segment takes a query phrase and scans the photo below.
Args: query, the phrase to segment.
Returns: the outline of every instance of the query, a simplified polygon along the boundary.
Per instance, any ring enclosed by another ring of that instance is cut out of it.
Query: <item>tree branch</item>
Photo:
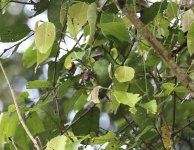
[[[37,150],[41,150],[40,145],[39,147],[38,143],[29,130],[26,124],[25,125],[24,119],[23,119],[20,111],[19,108],[14,92],[12,87],[11,86],[7,76],[3,67],[0,61],[0,67],[2,71],[7,83],[10,90],[11,94],[16,110],[17,115],[20,122],[26,133],[34,145],[34,146]]]
[[[142,33],[145,38],[155,50],[166,63],[169,67],[174,73],[180,82],[189,90],[192,97],[194,97],[194,84],[193,84],[191,79],[186,73],[186,72],[179,67],[165,48],[155,37],[146,27],[142,22],[137,16],[133,5],[128,6],[125,0],[117,0],[117,3],[121,10],[134,25],[138,30],[142,32]]]

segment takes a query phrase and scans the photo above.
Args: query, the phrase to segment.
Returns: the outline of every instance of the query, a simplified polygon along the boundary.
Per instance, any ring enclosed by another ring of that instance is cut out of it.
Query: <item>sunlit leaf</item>
[[[46,53],[40,53],[37,49],[35,50],[37,53],[37,64],[36,65],[37,67],[49,57],[52,50],[52,46]]]
[[[110,131],[111,132],[109,132],[106,134],[102,136],[96,137],[92,139],[92,144],[102,144],[106,142],[109,142],[116,139],[116,134],[115,133]]]
[[[88,45],[92,44],[92,43],[94,39],[95,29],[96,25],[97,13],[97,6],[95,2],[91,4],[90,4],[88,8],[87,15],[87,19],[89,24],[90,30],[90,36],[87,42]]]
[[[68,6],[67,1],[63,1],[62,6],[61,4],[60,15],[60,22],[63,27],[65,23],[67,18],[67,8],[68,10],[67,6],[67,4]]]
[[[35,34],[35,45],[36,45],[39,52],[43,54],[46,54],[52,47],[54,43],[56,34],[55,27],[56,26],[52,23],[50,22],[47,22],[43,23],[36,29]]]
[[[105,36],[109,36],[113,37],[117,39],[121,42],[126,42],[124,41],[128,42],[129,40],[129,35],[127,29],[123,23],[119,22],[112,22],[108,23],[104,23],[98,24],[98,26],[102,31]]]
[[[6,133],[5,128],[6,130],[7,125],[9,122],[8,121],[8,117],[9,117],[7,112],[2,113],[4,112],[2,112],[0,115],[0,134],[1,132],[0,137],[0,143],[4,143],[3,142],[5,138]]]
[[[164,89],[170,92],[172,92],[175,88],[175,84],[171,83],[170,83],[166,82],[168,83],[163,83],[162,86]]]
[[[190,26],[189,31],[188,29],[187,39],[187,43],[188,51],[190,55],[191,56],[194,52],[194,40],[193,42],[194,36],[194,24],[193,22]]]
[[[125,66],[119,66],[121,67],[117,67],[114,74],[116,78],[119,82],[124,82],[131,81],[134,77],[135,72],[133,68]]]
[[[68,27],[68,30],[70,34],[73,38],[76,38],[77,34],[78,34],[82,27],[86,22],[87,20],[87,16],[88,4],[87,4],[83,2],[79,2],[79,3],[74,4],[69,8],[68,13],[68,19],[67,23]]]
[[[72,68],[72,62],[71,55],[68,55],[65,60],[64,65],[65,68],[69,70]]]
[[[150,113],[155,114],[156,114],[157,110],[157,105],[156,100],[152,100],[146,103],[141,104],[139,105],[146,109],[150,111]]]
[[[24,92],[20,93],[21,94],[17,97],[17,101],[23,102],[21,101],[23,101],[29,97],[29,93],[27,92]]]
[[[190,26],[194,19],[194,15],[193,10],[189,9],[190,10],[185,11],[182,17],[182,31],[185,32],[189,30]]]
[[[129,92],[121,91],[112,91],[112,96],[114,96],[116,100],[120,103],[127,105],[130,107],[134,107],[135,105],[141,98],[139,95],[140,94],[127,93]]]
[[[29,68],[35,64],[37,60],[37,51],[32,49],[34,48],[34,41],[26,50],[23,55],[22,59],[23,63],[23,65],[25,68]]]
[[[170,20],[176,17],[177,17],[178,9],[178,4],[174,2],[170,2],[169,4],[168,2],[167,11],[166,9],[166,14]]]
[[[58,136],[52,139],[47,143],[46,150],[65,150],[66,142],[68,138],[66,136],[62,135],[60,136]]]
[[[52,83],[50,81],[44,80],[35,80],[33,81],[29,81],[26,86],[27,86],[28,89],[34,89],[38,88],[42,89],[47,88],[52,88]]]
[[[30,112],[35,112],[46,105],[47,105],[51,102],[53,101],[53,97],[48,97],[47,99],[42,102],[41,102],[34,106],[29,108],[25,108]]]
[[[127,28],[131,27],[132,24],[130,20],[129,20],[125,15],[122,19],[124,23]]]

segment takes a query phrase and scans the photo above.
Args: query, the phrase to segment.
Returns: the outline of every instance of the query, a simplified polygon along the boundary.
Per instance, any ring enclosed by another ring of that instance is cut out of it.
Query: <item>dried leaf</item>
[[[94,87],[94,88],[91,93],[91,97],[93,102],[96,103],[100,103],[98,96],[99,94],[99,90],[103,87],[99,86],[98,86]]]

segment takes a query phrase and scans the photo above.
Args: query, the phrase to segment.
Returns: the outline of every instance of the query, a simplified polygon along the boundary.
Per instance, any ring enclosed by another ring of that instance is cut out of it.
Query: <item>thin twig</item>
[[[190,122],[186,125],[180,129],[176,131],[171,135],[174,136],[183,130],[194,122],[194,120]]]
[[[15,142],[13,138],[14,137],[9,137],[8,139],[10,140],[15,150],[18,150],[18,146]]]
[[[0,55],[1,58],[3,55],[4,54],[9,50],[19,45],[23,42],[30,38],[30,37],[34,35],[34,33],[32,33],[32,34],[25,38],[21,41],[15,44],[8,48],[4,49],[4,50]]]
[[[127,49],[127,53],[121,65],[123,66],[125,63],[130,54],[133,47],[136,41],[135,37],[134,39],[133,37],[131,44]],[[135,30],[135,36],[137,34],[137,30]]]
[[[172,109],[173,113],[172,120],[173,118],[172,127],[172,133],[174,133],[175,128],[176,114],[176,92],[174,92],[173,95],[173,111]],[[171,135],[172,140],[174,149],[175,149],[174,137],[175,136]],[[175,80],[175,82],[176,82],[176,81]]]
[[[10,2],[20,4],[32,5],[36,5],[34,4],[36,3],[31,0],[29,4],[29,2],[24,2],[12,0],[8,1]]]
[[[2,71],[7,83],[11,93],[12,99],[14,103],[16,110],[17,115],[20,122],[26,133],[34,145],[34,146],[37,150],[41,150],[40,145],[39,147],[38,143],[29,130],[27,126],[24,121],[24,119],[23,119],[20,111],[19,108],[15,95],[13,89],[10,84],[9,80],[5,72],[3,65],[2,65],[0,61],[0,67]]]

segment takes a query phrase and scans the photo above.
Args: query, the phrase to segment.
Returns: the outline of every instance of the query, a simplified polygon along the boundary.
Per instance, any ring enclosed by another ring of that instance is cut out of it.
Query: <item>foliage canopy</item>
[[[30,98],[28,91],[12,94],[14,104],[10,104],[0,115],[0,145],[2,149],[10,150],[19,149],[74,150],[94,147],[107,150],[132,149],[149,149],[153,150],[162,149],[194,149],[194,124],[194,105],[193,101],[194,85],[193,61],[194,47],[194,4],[187,1],[175,2],[164,0],[157,2],[148,2],[140,0],[120,0],[116,1],[110,0],[102,0],[98,1],[90,0],[69,1],[65,0],[41,0],[37,2],[31,0],[27,2],[1,0],[0,5],[0,39],[1,43],[15,42],[13,46],[0,51],[2,76],[10,77],[7,73],[7,66],[13,58],[5,57],[7,53],[14,57],[22,44],[29,38],[33,39],[24,52],[19,60],[23,65],[24,72],[29,75],[26,85],[26,89],[38,89],[39,97],[35,100]],[[28,16],[22,12],[17,16],[10,14],[12,4],[17,4],[23,7],[30,5],[34,8],[33,13]],[[40,13],[47,16],[48,22],[40,21],[34,22],[35,28],[31,29],[26,22],[31,18],[37,17]],[[40,70],[46,67],[45,72],[47,79],[40,79]],[[9,80],[0,79],[4,82],[9,85]],[[8,89],[12,91],[12,85]],[[72,46],[67,46],[70,42]]]

